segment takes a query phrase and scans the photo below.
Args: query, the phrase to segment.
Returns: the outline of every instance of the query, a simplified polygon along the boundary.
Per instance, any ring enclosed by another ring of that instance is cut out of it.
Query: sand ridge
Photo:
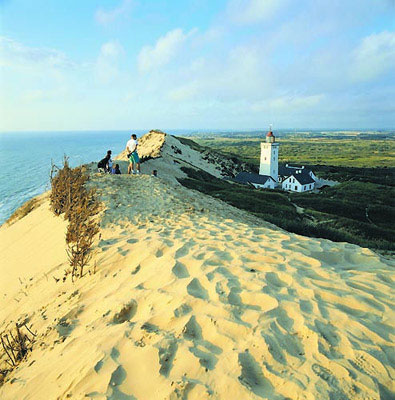
[[[164,180],[146,176],[95,176],[91,184],[97,186],[107,207],[101,219],[101,234],[96,243],[98,272],[75,282],[57,283],[41,270],[37,270],[32,280],[23,281],[23,286],[13,278],[8,282],[9,292],[17,288],[24,301],[16,302],[8,296],[2,303],[0,314],[2,328],[17,317],[28,318],[38,334],[35,350],[0,389],[1,399],[66,399],[310,399],[391,399],[394,389],[393,339],[394,335],[393,263],[368,250],[354,245],[304,237],[288,233],[224,203]],[[59,229],[54,231],[54,263],[49,275],[60,276],[67,261],[57,264],[64,249],[55,241],[61,241],[63,220],[58,219]],[[47,229],[42,217],[49,207],[47,202],[31,213],[30,222],[35,224],[36,233]],[[15,238],[15,246],[29,242],[32,247],[40,235]],[[13,225],[26,230],[27,219]],[[0,240],[10,232],[1,227]],[[1,271],[7,267],[3,259]]]

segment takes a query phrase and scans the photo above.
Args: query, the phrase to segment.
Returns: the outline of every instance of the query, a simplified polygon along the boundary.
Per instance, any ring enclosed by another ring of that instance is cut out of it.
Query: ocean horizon
[[[30,131],[0,132],[0,167],[3,172],[0,176],[0,226],[11,216],[13,212],[28,200],[50,189],[50,173],[52,162],[56,165],[61,165],[64,155],[68,157],[71,167],[92,162],[97,162],[105,156],[107,150],[112,150],[113,158],[122,151],[130,137],[131,132],[136,133],[139,138],[149,130],[129,129],[131,130],[104,130],[96,131],[92,130],[76,131]],[[170,134],[190,136],[195,134],[216,133],[243,133],[262,132],[266,130],[247,130],[187,129],[183,130],[176,129],[165,131]],[[359,129],[352,130],[314,129],[298,130],[277,129],[278,134],[298,132],[321,132],[340,131],[344,132],[367,131]]]
[[[123,150],[130,137],[130,130],[128,131],[70,131],[58,132],[54,135],[50,132],[4,132],[0,134],[0,168],[3,172],[0,176],[0,226],[8,219],[17,208],[30,199],[50,189],[50,173],[52,164],[61,165],[64,155],[68,157],[71,167],[92,162],[97,162],[106,155],[107,150],[111,150],[114,157]],[[132,130],[139,136],[147,131]]]

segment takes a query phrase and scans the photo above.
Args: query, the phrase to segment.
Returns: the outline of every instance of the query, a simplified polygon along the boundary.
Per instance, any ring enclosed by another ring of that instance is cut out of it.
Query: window
[[[294,189],[295,187],[295,192],[297,190],[297,186],[295,185]]]

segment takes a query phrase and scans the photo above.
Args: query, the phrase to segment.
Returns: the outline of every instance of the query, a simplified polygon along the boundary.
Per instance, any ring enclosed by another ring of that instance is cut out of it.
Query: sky
[[[71,130],[188,129],[247,130],[266,129],[270,124],[279,129],[395,129],[395,0],[82,0],[0,0],[0,131]]]

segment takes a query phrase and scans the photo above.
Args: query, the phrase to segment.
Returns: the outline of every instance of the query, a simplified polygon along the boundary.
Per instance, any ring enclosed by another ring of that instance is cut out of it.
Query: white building
[[[271,177],[266,175],[260,175],[255,173],[241,172],[236,176],[235,181],[239,183],[251,185],[257,188],[273,189],[277,186],[277,182]]]
[[[266,142],[261,143],[261,148],[260,165],[259,174],[262,175],[271,176],[275,182],[278,182],[278,164],[279,148],[279,144],[275,142],[275,137],[270,129],[266,137]]]
[[[315,185],[315,181],[309,174],[296,173],[291,175],[285,178],[282,182],[282,189],[287,191],[302,192],[313,190]]]
[[[279,143],[276,143],[274,133],[271,130],[267,133],[265,142],[261,142],[261,149],[259,175],[254,173],[242,172],[237,175],[234,180],[239,183],[252,185],[256,188],[263,188],[274,189],[280,186],[283,190],[297,192],[301,192],[310,191],[314,189],[318,179],[312,171],[302,166],[292,166],[288,165],[279,167],[278,163],[279,151]]]

